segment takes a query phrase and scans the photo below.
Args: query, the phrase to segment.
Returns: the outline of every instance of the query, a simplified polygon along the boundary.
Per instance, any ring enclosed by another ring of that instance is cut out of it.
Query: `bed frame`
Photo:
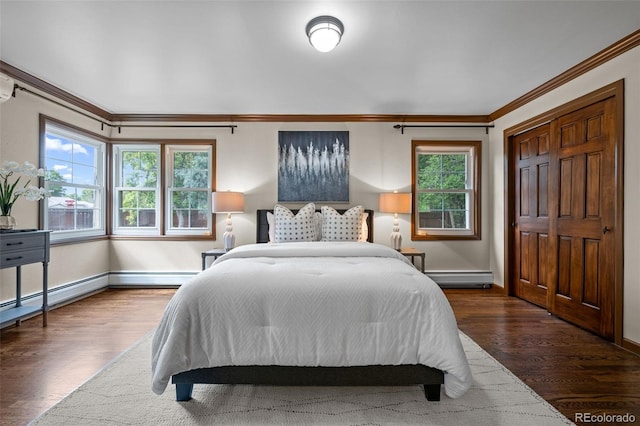
[[[194,384],[242,384],[296,386],[396,386],[423,385],[426,399],[430,401],[440,401],[440,387],[444,382],[444,371],[419,364],[417,365],[380,365],[337,367],[322,367],[270,366],[230,366],[196,369],[180,373],[172,376],[172,383],[176,385],[176,401],[187,401],[191,399]],[[273,212],[273,210],[257,210],[257,235],[256,242],[261,243],[268,242],[267,212]],[[373,210],[364,210],[370,214],[367,218],[369,234],[367,240],[373,242]],[[337,211],[343,213],[346,209]],[[295,214],[298,210],[292,210]]]

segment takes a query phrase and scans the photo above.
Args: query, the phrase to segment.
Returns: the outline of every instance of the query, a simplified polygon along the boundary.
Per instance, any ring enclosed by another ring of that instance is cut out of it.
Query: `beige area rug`
[[[573,424],[462,332],[461,338],[475,378],[471,388],[462,398],[452,399],[443,394],[441,402],[430,402],[425,399],[422,388],[418,386],[396,387],[284,387],[237,385],[194,385],[193,400],[186,402],[175,402],[175,385],[170,385],[162,396],[157,396],[151,392],[150,353],[151,335],[147,336],[117,359],[41,416],[33,421],[32,425],[354,425],[362,426],[383,425],[526,425],[545,426]]]

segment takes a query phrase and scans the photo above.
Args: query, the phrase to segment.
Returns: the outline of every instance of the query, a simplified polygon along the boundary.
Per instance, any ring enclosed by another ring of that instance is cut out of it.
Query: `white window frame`
[[[166,182],[165,197],[165,235],[211,235],[213,230],[213,220],[211,210],[211,194],[213,190],[212,182],[213,170],[213,145],[166,145],[165,164],[165,178]],[[207,226],[195,228],[181,228],[173,227],[172,212],[171,208],[174,192],[185,191],[207,192]],[[180,188],[174,187],[174,152],[206,152],[209,158],[208,165],[208,176],[206,188]]]
[[[70,182],[64,182],[62,186],[77,188],[96,190],[96,205],[94,205],[94,228],[88,229],[58,230],[51,232],[51,242],[71,239],[101,236],[106,235],[106,172],[106,143],[88,134],[60,123],[50,121],[45,119],[42,146],[43,167],[47,165],[47,138],[49,134],[58,136],[64,139],[92,146],[96,151],[96,156],[94,164],[96,168],[96,181],[94,185],[81,184]],[[44,229],[49,229],[49,211],[48,204],[49,196],[43,204],[43,221]],[[53,183],[45,179],[44,185],[47,190]],[[74,221],[78,216],[74,214]]]
[[[413,190],[412,239],[417,240],[475,239],[480,239],[480,178],[481,156],[481,141],[431,141],[421,140],[412,142],[413,152]],[[452,190],[440,189],[418,189],[419,156],[426,154],[446,155],[451,154],[464,154],[466,167],[465,188]],[[420,227],[419,196],[423,193],[465,193],[466,228],[444,228]]]
[[[134,235],[138,236],[155,235],[160,235],[161,231],[161,213],[162,197],[161,183],[162,179],[161,158],[161,145],[157,144],[118,144],[113,146],[113,160],[114,174],[112,215],[113,219],[113,235]],[[120,198],[123,191],[155,191],[155,226],[151,227],[132,227],[120,226],[119,215]],[[155,187],[131,187],[125,186],[122,180],[123,170],[123,152],[153,152],[157,153],[157,179]]]

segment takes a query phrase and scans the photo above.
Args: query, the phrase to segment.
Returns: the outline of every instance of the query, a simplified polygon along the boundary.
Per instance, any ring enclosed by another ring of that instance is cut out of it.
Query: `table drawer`
[[[3,234],[0,240],[0,253],[5,253],[20,250],[24,250],[32,248],[43,247],[45,242],[46,234],[42,233],[34,233],[30,234],[24,233],[16,233],[14,234]]]
[[[45,261],[45,251],[44,247],[41,247],[28,250],[17,250],[9,252],[0,253],[0,269],[16,266]]]

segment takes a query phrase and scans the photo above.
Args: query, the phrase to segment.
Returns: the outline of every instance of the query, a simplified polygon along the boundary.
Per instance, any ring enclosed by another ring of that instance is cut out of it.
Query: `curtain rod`
[[[414,125],[397,124],[392,127],[395,129],[400,129],[402,134],[404,134],[404,128],[428,128],[430,127],[435,128],[485,128],[486,134],[488,134],[488,129],[495,126],[492,124],[436,124]]]
[[[126,127],[150,127],[159,128],[163,127],[184,128],[228,128],[231,130],[231,134],[234,134],[234,130],[239,126],[235,125],[177,125],[164,125],[160,124],[144,125],[129,124],[125,125],[119,124],[114,124],[104,121],[84,112],[71,107],[55,100],[42,95],[18,84],[14,84],[12,96],[15,97],[16,90],[24,91],[45,100],[70,110],[83,116],[98,122],[101,124],[101,130],[103,130],[105,125],[111,128],[118,128],[118,133],[121,133],[121,128]]]

